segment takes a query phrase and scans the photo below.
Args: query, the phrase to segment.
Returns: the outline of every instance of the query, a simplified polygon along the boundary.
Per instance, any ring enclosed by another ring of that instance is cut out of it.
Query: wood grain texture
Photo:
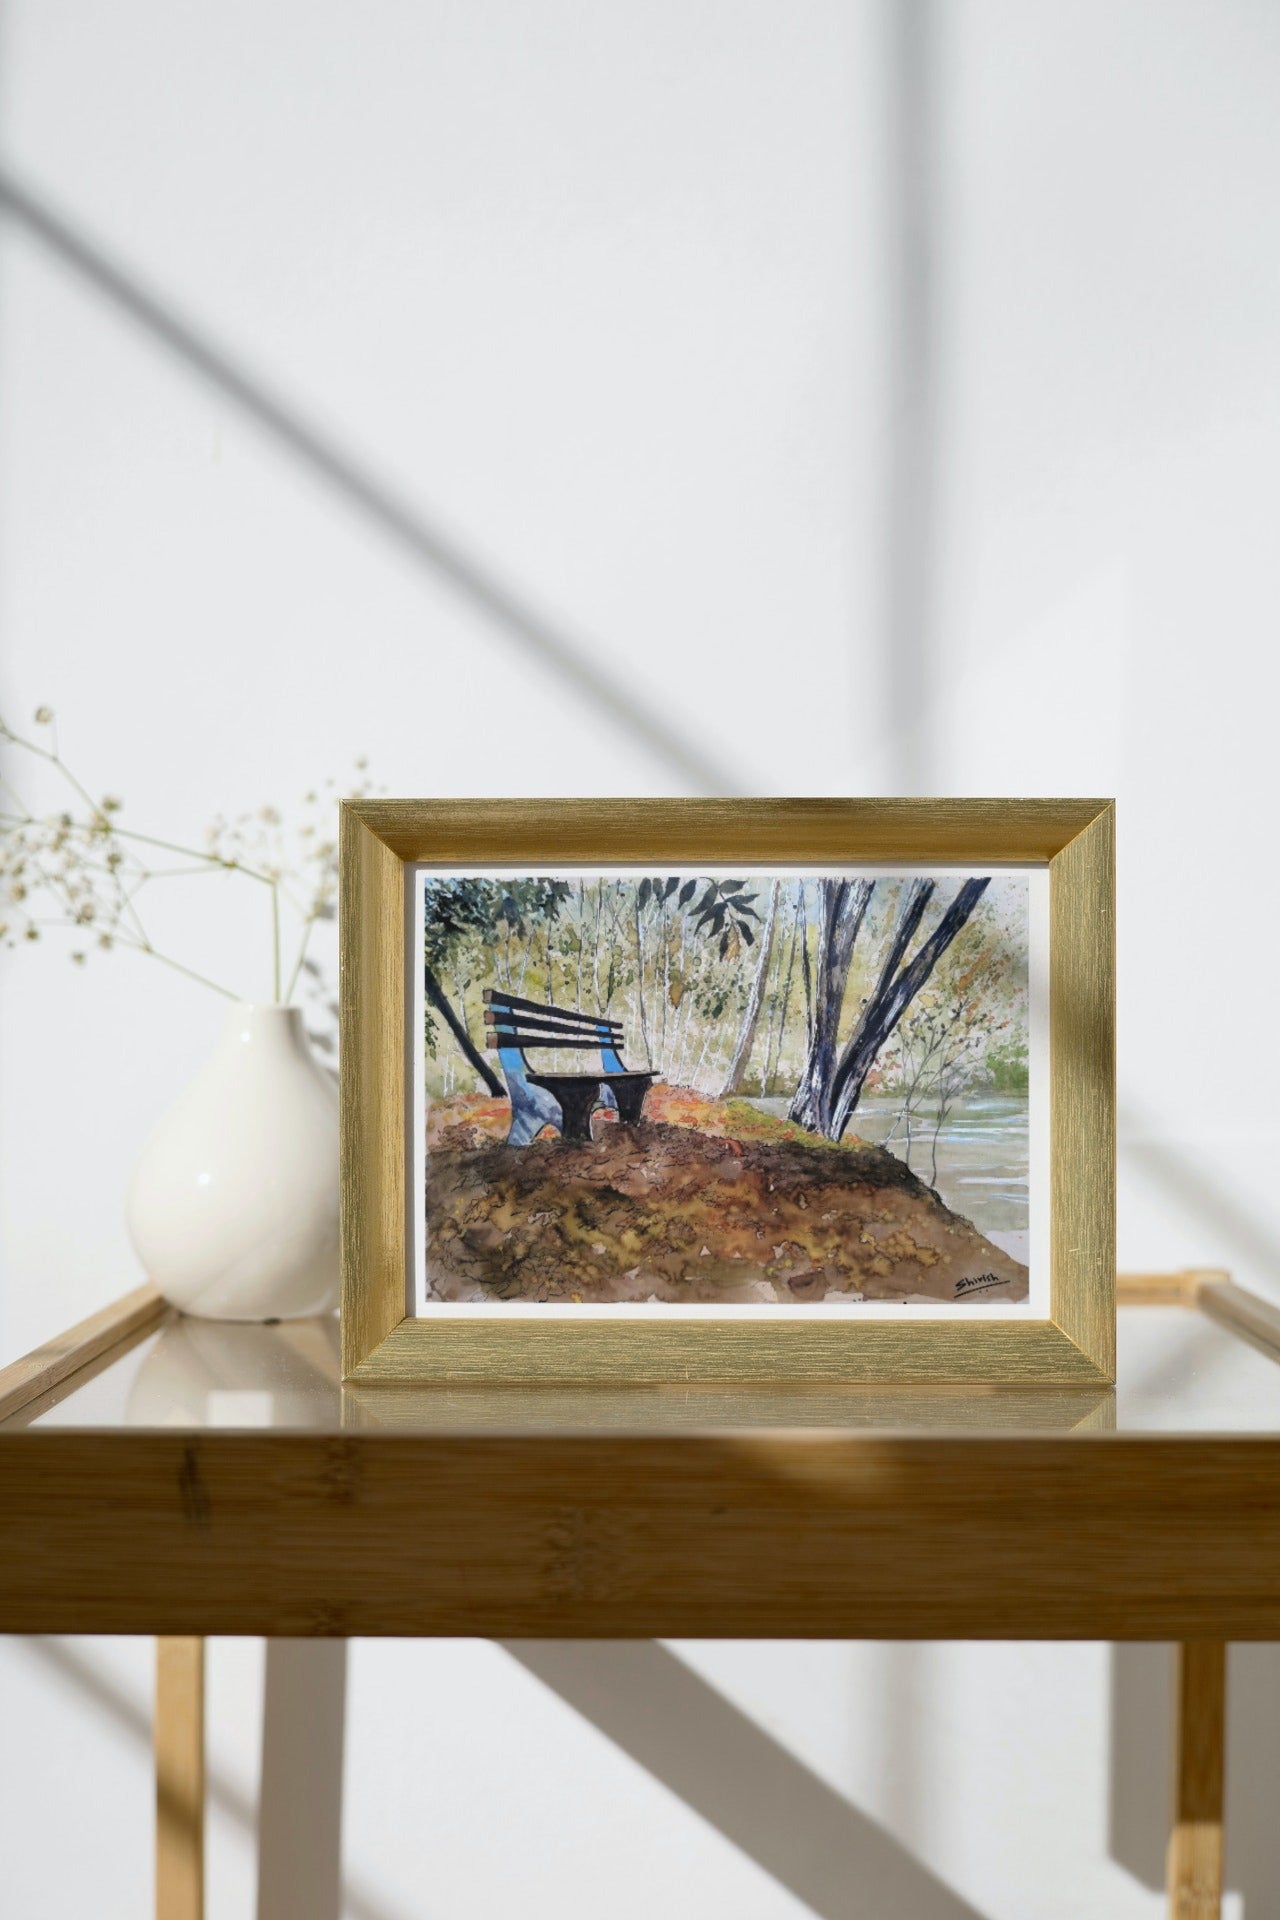
[[[204,1639],[197,1637],[165,1637],[157,1640],[154,1732],[156,1807],[155,1920],[204,1920],[204,1814],[205,1810]]]
[[[1052,1318],[1108,1380],[1115,1377],[1115,896],[1114,811],[1109,805],[1053,859],[1050,870],[1050,932],[1051,1288]]]
[[[59,1431],[15,1433],[0,1445],[0,1631],[590,1637],[1280,1639],[1280,1440],[1091,1434],[1035,1437],[788,1432],[639,1438],[616,1434],[500,1436],[123,1432],[114,1436]]]
[[[342,1429],[349,1431],[397,1431],[405,1433],[587,1434],[609,1432],[648,1436],[766,1431],[895,1429],[908,1433],[1063,1434],[1080,1428],[1115,1431],[1115,1389],[976,1387],[965,1385],[820,1385],[807,1381],[794,1385],[659,1384],[618,1386],[479,1384],[345,1385],[342,1390]]]
[[[164,1318],[169,1308],[153,1286],[142,1285],[0,1370],[0,1422],[52,1390],[98,1358],[147,1333]]]
[[[1174,1806],[1167,1860],[1167,1887],[1169,1920],[1220,1920],[1223,1876],[1223,1838],[1226,1648],[1221,1640],[1185,1642],[1176,1649]]]
[[[344,1370],[350,1370],[401,1321],[406,1307],[406,1200],[405,967],[406,915],[404,870],[396,854],[363,823],[352,804],[343,803],[340,820],[341,1195],[342,1342]]]
[[[937,860],[1020,863],[1048,862],[1112,804],[1102,799],[605,798],[541,799],[368,799],[344,804],[402,860],[451,865],[474,860],[487,866],[551,861],[569,865],[593,862],[668,866],[675,861],[785,863]]]
[[[1235,1284],[1227,1274],[1207,1274],[1200,1277],[1194,1303],[1210,1318],[1234,1332],[1274,1360],[1280,1360],[1280,1306]]]
[[[1099,800],[822,800],[354,801],[342,807],[343,1371],[348,1380],[385,1381],[483,1379],[566,1382],[796,1379],[1097,1385],[1114,1379],[1114,840],[1112,803]],[[601,864],[834,863],[925,859],[989,865],[1049,863],[1051,879],[1051,1058],[1054,1177],[1050,1320],[787,1321],[709,1322],[616,1318],[461,1319],[442,1312],[406,1320],[409,1207],[405,1129],[406,864],[509,866]]]
[[[609,1321],[572,1322],[558,1317],[468,1320],[437,1316],[405,1319],[346,1377],[356,1383],[504,1381],[525,1384],[684,1382],[948,1383],[1099,1387],[1112,1378],[1067,1335],[1049,1321],[983,1319],[859,1320],[806,1319],[798,1308],[793,1319],[760,1321],[655,1320],[624,1313]]]
[[[1231,1280],[1227,1270],[1194,1268],[1176,1271],[1143,1273],[1121,1272],[1116,1277],[1116,1305],[1196,1307],[1201,1289],[1206,1282]]]

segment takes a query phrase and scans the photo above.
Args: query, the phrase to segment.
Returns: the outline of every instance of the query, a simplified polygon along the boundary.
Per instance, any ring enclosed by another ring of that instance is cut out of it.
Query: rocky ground
[[[743,1100],[714,1101],[685,1089],[656,1086],[646,1100],[645,1121],[632,1129],[598,1114],[591,1143],[568,1143],[548,1134],[522,1150],[502,1145],[509,1114],[506,1102],[467,1096],[432,1103],[428,1123],[428,1282],[430,1297],[443,1301],[624,1302],[811,1304],[827,1301],[1008,1302],[1026,1298],[1028,1270],[947,1207],[889,1151],[850,1139],[836,1146],[759,1112]]]

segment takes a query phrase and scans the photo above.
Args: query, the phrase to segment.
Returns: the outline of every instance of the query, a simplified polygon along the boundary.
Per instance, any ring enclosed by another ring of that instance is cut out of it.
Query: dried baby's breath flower
[[[35,709],[34,719],[37,724],[46,726],[52,724],[55,716],[52,708],[43,704]]]

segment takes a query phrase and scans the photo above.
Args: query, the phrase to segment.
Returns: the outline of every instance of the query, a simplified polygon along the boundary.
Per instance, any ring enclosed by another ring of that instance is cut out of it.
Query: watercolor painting
[[[424,1305],[842,1308],[885,1303],[970,1306],[1028,1300],[1031,1048],[1029,884],[1025,874],[859,873],[419,875]]]

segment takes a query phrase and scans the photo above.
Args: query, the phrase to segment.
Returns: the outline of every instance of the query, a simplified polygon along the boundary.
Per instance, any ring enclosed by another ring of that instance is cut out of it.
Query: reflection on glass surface
[[[182,1317],[164,1328],[143,1357],[125,1399],[123,1424],[142,1427],[269,1428],[325,1428],[334,1426],[339,1392],[338,1322],[333,1316],[268,1325],[208,1321]]]
[[[949,1433],[1280,1432],[1280,1369],[1273,1360],[1196,1310],[1174,1306],[1122,1307],[1119,1316],[1119,1385],[1115,1392],[1062,1389],[882,1387],[729,1387],[581,1388],[340,1386],[336,1318],[268,1326],[176,1319],[93,1374],[92,1369],[16,1417],[13,1426],[162,1427],[475,1433],[624,1432],[672,1433],[751,1428]]]

